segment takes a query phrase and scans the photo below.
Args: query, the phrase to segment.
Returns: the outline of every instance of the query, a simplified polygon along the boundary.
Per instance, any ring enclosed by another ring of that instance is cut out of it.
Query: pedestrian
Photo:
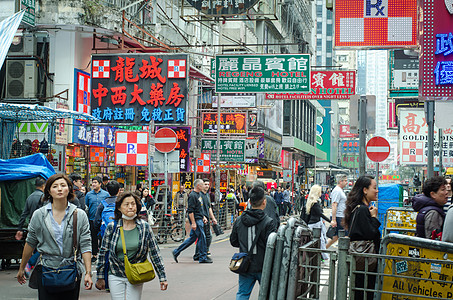
[[[77,173],[73,173],[69,175],[69,178],[73,184],[75,198],[77,198],[79,203],[79,207],[83,210],[87,209],[86,208],[85,199],[85,192],[82,192],[83,184],[81,175]]]
[[[95,216],[95,231],[97,232],[101,232],[101,237],[101,239],[104,235],[105,230],[109,222],[108,223],[105,219],[103,223],[103,214],[104,208],[112,206],[113,209],[114,207],[116,202],[120,187],[119,183],[117,181],[111,180],[113,181],[108,182],[106,186],[107,191],[110,195],[103,200],[102,199],[98,207]],[[103,228],[102,232],[101,230],[101,224]]]
[[[92,177],[92,185],[91,183],[92,190],[87,193],[85,197],[86,204],[88,212],[88,216],[90,224],[91,237],[92,247],[92,262],[96,261],[99,245],[98,233],[95,229],[95,224],[96,212],[98,207],[102,200],[105,200],[110,194],[101,188],[102,179],[98,176]]]
[[[280,220],[279,215],[277,204],[276,205],[274,198],[269,195],[265,194],[266,202],[266,206],[264,209],[264,213],[272,219],[274,223],[274,225],[276,229],[277,230],[280,224]],[[265,190],[265,186],[264,182],[257,180],[258,181],[254,181],[251,187],[252,189],[256,187],[259,187]],[[248,205],[247,209],[251,209],[252,207],[251,206],[250,199],[248,199]]]
[[[102,178],[101,188],[104,190],[106,190],[106,187],[109,181],[109,177],[106,175],[105,174]]]
[[[291,213],[291,196],[290,185],[287,185],[285,190],[284,190],[282,194],[283,200],[283,211],[284,209],[283,215],[290,215]]]
[[[239,251],[245,253],[251,251],[250,265],[246,273],[239,274],[239,287],[236,296],[236,300],[249,299],[256,281],[260,282],[266,247],[267,237],[276,230],[273,220],[265,214],[264,210],[266,206],[265,190],[260,187],[253,187],[249,193],[249,197],[252,208],[246,211],[234,222],[232,231],[230,237],[230,244],[234,247],[239,247]],[[257,239],[254,249],[250,249],[255,238]]]
[[[141,197],[142,194],[143,188],[141,183],[137,183],[136,187],[136,191],[135,189],[134,193],[138,198],[142,198]]]
[[[140,198],[145,205],[147,210],[153,211],[154,209],[155,201],[154,197],[150,195],[149,190],[150,189],[145,187],[142,191],[141,197]]]
[[[115,203],[114,220],[107,227],[102,242],[99,253],[99,258],[97,264],[97,278],[96,287],[100,290],[105,289],[105,274],[108,273],[108,279],[111,299],[115,300],[134,299],[141,299],[143,287],[143,284],[131,284],[128,280],[125,271],[123,248],[123,243],[121,237],[120,228],[123,228],[127,257],[131,264],[140,263],[146,261],[149,256],[159,278],[161,290],[166,290],[168,285],[162,258],[160,254],[160,251],[149,224],[139,218],[138,213],[141,209],[141,202],[135,194],[130,192],[126,192],[120,195]],[[108,272],[105,271],[106,264],[109,268]],[[108,252],[108,264],[105,263]]]
[[[69,178],[63,174],[55,174],[48,179],[44,189],[44,200],[49,201],[48,204],[36,210],[33,214],[28,229],[28,233],[22,256],[22,260],[17,275],[17,279],[20,284],[26,283],[24,272],[25,266],[35,249],[42,255],[33,272],[32,276],[38,287],[38,298],[47,300],[58,299],[78,299],[81,279],[83,277],[85,289],[91,289],[92,285],[91,270],[91,244],[88,218],[85,212],[69,202],[68,200],[74,197],[72,184]],[[69,290],[58,292],[54,288],[50,288],[43,285],[43,267],[47,268],[56,269],[62,267],[69,266],[74,262],[73,241],[73,223],[75,211],[77,212],[77,229],[76,242],[78,250],[76,258],[77,262],[77,279],[75,283],[75,287]]]
[[[444,210],[447,214],[447,212],[451,204],[453,204],[451,200],[452,200],[452,196],[453,194],[452,189],[452,185],[453,183],[451,177],[445,177],[445,179],[447,182],[446,186],[447,194],[447,202],[444,206]]]
[[[278,185],[277,189],[274,194],[274,199],[278,207],[279,211],[279,216],[283,216],[284,211],[283,202],[283,197],[281,189],[280,185],[279,187]]]
[[[188,199],[188,194],[186,191],[184,186],[182,186],[181,188],[180,186],[180,191],[176,193],[175,198],[175,202],[176,206],[178,209],[178,213],[181,213],[186,207],[187,209]]]
[[[194,191],[190,193],[188,201],[188,208],[187,212],[189,217],[189,221],[191,225],[191,229],[189,238],[184,241],[180,246],[172,251],[173,258],[177,264],[178,262],[178,257],[181,253],[184,250],[194,243],[198,239],[197,243],[199,248],[199,263],[211,263],[213,262],[211,258],[207,257],[206,244],[206,238],[204,230],[204,223],[207,222],[205,215],[204,217],[202,212],[203,206],[203,199],[201,193],[204,187],[204,183],[202,179],[196,179],[194,183]]]
[[[211,257],[210,247],[212,240],[211,228],[210,224],[212,220],[213,225],[217,225],[217,221],[215,217],[211,206],[210,199],[208,194],[210,183],[209,179],[204,179],[204,185],[202,190],[200,193],[202,197],[203,203],[202,209],[204,218],[205,217],[206,221],[204,224],[204,231],[206,238],[206,252],[208,257]],[[194,261],[198,261],[200,256],[199,248],[197,243],[195,253],[193,257]]]
[[[344,216],[344,211],[346,207],[346,196],[343,190],[348,183],[347,175],[343,174],[340,174],[336,176],[337,182],[337,186],[333,190],[331,194],[332,205],[331,216],[332,220],[331,221],[331,227],[336,228],[334,235],[327,243],[326,248],[328,248],[334,243],[338,240],[338,233],[340,230],[344,230],[342,223]]]
[[[378,253],[380,244],[380,234],[379,230],[380,224],[379,220],[377,219],[378,213],[377,207],[371,205],[371,202],[377,201],[378,190],[376,181],[370,176],[362,176],[357,179],[348,196],[344,213],[344,223],[349,232],[350,241],[374,241],[375,253]],[[356,273],[355,278],[355,287],[360,288],[364,288],[365,274]],[[372,300],[374,296],[374,292],[367,292],[367,298],[364,297],[364,292],[358,290],[354,292],[356,299],[365,299]],[[375,289],[376,275],[367,274],[367,289]],[[377,272],[375,267],[367,270],[370,272]]]
[[[416,219],[416,237],[431,238],[436,239],[437,235],[441,233],[444,225],[445,214],[443,207],[447,201],[447,190],[446,188],[447,182],[442,176],[435,176],[426,180],[423,186],[422,193],[414,196],[412,204],[414,211],[418,212]]]
[[[120,182],[119,185],[120,183],[120,188],[118,194],[119,195],[123,193],[124,191],[124,184]]]

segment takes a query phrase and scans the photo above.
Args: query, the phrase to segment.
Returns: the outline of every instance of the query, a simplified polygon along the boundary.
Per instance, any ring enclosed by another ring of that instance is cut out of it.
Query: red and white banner
[[[352,134],[350,131],[350,125],[340,125],[339,127],[340,131],[339,136],[341,138],[351,138],[358,137],[358,135],[356,134]]]
[[[148,132],[144,131],[116,131],[115,158],[115,164],[118,165],[141,166],[148,166]]]
[[[202,158],[196,159],[196,172],[199,173],[210,173],[211,155],[210,153],[203,153],[202,152],[201,157]]]
[[[90,99],[90,83],[91,79],[89,74],[76,70],[77,81],[76,86],[77,94],[76,92],[77,98],[76,107],[76,111],[79,112],[90,114],[90,104],[91,106]]]
[[[311,71],[311,92],[306,94],[299,93],[295,94],[284,93],[280,94],[276,93],[266,94],[266,99],[273,100],[311,99],[349,99],[351,95],[355,95],[356,83],[356,71]]]

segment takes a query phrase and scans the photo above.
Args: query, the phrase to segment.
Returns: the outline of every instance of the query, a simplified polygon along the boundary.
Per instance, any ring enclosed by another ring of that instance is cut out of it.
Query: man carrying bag
[[[233,255],[233,260],[242,259],[241,263],[246,261],[247,267],[243,268],[239,275],[239,287],[236,299],[249,299],[256,281],[260,282],[265,253],[267,239],[270,233],[275,231],[275,225],[273,220],[265,214],[263,210],[266,206],[265,191],[259,187],[255,187],[250,192],[249,196],[252,209],[245,211],[236,221],[233,226],[232,232],[230,236],[230,242],[233,247],[239,247],[240,254]],[[248,257],[244,259],[245,255]]]

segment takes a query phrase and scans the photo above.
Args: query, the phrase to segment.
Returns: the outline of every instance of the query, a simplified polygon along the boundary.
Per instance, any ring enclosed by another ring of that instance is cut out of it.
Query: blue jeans
[[[239,274],[239,288],[236,296],[236,300],[245,300],[249,299],[254,286],[257,280],[260,284],[261,278],[261,273],[247,273],[243,274]]]
[[[197,226],[196,230],[191,229],[189,238],[184,241],[178,248],[173,251],[173,252],[177,257],[184,250],[190,246],[198,239],[197,245],[199,250],[199,260],[200,262],[206,260],[207,258],[206,241],[206,237],[204,231],[204,225],[203,220],[200,219],[195,221]]]

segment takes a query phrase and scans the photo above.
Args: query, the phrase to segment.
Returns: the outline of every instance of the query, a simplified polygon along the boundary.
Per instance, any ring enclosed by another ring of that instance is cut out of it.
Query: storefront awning
[[[209,76],[210,75],[205,74],[196,68],[192,66],[190,66],[189,74],[189,78],[191,79],[200,81],[208,85],[214,86],[215,82],[214,79]]]
[[[39,121],[47,120],[49,121],[59,119],[67,119],[65,118],[75,119],[92,122],[100,122],[100,119],[87,114],[69,110],[63,109],[56,109],[43,106],[39,105],[15,104],[7,103],[0,103],[0,118],[4,120],[19,121],[30,121],[41,120]]]

